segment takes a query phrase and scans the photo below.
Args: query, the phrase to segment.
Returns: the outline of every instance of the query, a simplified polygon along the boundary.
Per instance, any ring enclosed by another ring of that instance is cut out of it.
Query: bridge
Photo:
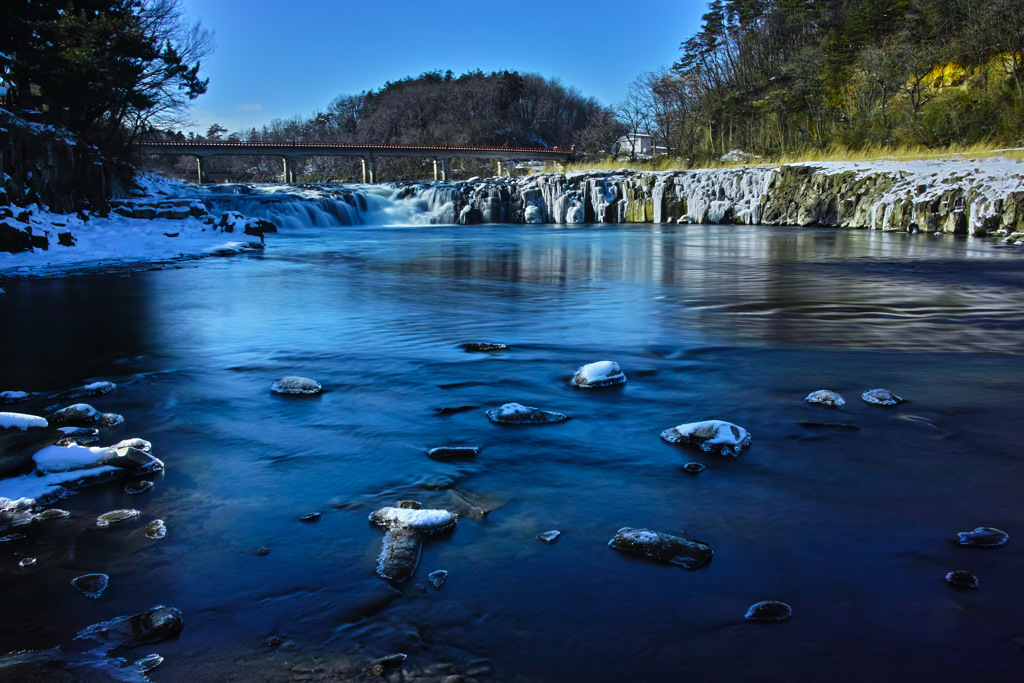
[[[502,160],[510,164],[516,161],[549,161],[568,162],[574,149],[564,150],[559,149],[462,146],[367,145],[292,142],[270,143],[246,142],[143,141],[138,145],[141,152],[150,154],[195,156],[197,160],[198,183],[207,182],[206,166],[212,156],[279,156],[283,162],[283,183],[295,182],[295,171],[300,157],[317,156],[337,156],[362,158],[363,183],[377,183],[376,158],[389,156],[432,158],[434,163],[434,180],[450,180],[449,162],[453,158],[484,158],[498,160],[498,176],[502,175]]]

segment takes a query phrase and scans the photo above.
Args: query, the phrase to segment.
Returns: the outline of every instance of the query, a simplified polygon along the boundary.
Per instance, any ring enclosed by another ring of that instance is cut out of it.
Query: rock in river
[[[386,507],[376,511],[370,515],[370,522],[386,529],[376,569],[377,574],[383,578],[397,582],[404,581],[413,575],[418,564],[422,542],[426,535],[442,532],[454,528],[457,522],[457,516],[446,510],[430,509],[417,509],[409,507]]]
[[[976,547],[995,547],[1004,545],[1008,539],[1008,534],[1001,530],[990,527],[979,527],[969,532],[958,532],[959,544]]]
[[[782,602],[769,600],[760,602],[753,605],[749,608],[745,615],[746,620],[759,621],[781,621],[787,619],[792,616],[792,608],[787,604]]]
[[[87,627],[77,634],[76,639],[88,638],[112,647],[132,647],[146,643],[155,643],[177,635],[183,628],[182,612],[174,608],[158,605],[143,613],[119,617]]]
[[[903,402],[904,399],[885,389],[873,389],[864,392],[861,397],[863,401],[871,404],[885,406],[892,406]]]
[[[568,419],[566,415],[550,411],[545,411],[535,407],[524,406],[518,403],[508,403],[499,407],[486,411],[488,418],[493,422],[503,424],[544,424],[561,422]]]
[[[79,426],[97,424],[104,426],[114,426],[124,421],[123,416],[112,413],[101,413],[89,404],[79,403],[67,407],[57,411],[47,417],[51,425],[66,425]]]
[[[482,342],[469,342],[461,345],[464,350],[468,352],[486,352],[502,350],[506,350],[510,347],[502,343]]]
[[[845,404],[845,399],[839,394],[833,391],[822,389],[813,392],[806,397],[805,401],[811,404],[837,407]]]
[[[323,390],[320,383],[312,379],[296,376],[287,376],[276,380],[271,385],[271,391],[281,394],[290,395],[311,395],[319,393]]]
[[[50,396],[51,399],[71,399],[75,398],[99,396],[110,392],[117,388],[117,384],[107,381],[98,381]]]
[[[964,570],[956,570],[950,572],[945,575],[945,580],[952,585],[959,587],[972,588],[977,588],[979,584],[977,577],[970,573]]]
[[[94,573],[77,577],[71,581],[72,585],[88,597],[95,599],[99,598],[107,587],[109,582],[109,576],[101,573]]]
[[[141,514],[140,511],[132,509],[120,509],[105,513],[97,517],[97,527],[106,527],[111,524],[131,519]]]
[[[723,455],[738,456],[743,448],[750,445],[751,438],[748,432],[743,428],[731,423],[717,420],[710,420],[700,422],[683,424],[661,432],[661,438],[670,443],[678,443],[698,445],[702,450],[709,452],[717,452]]]
[[[696,569],[704,566],[711,561],[713,552],[710,546],[701,542],[682,538],[645,529],[637,529],[625,527],[619,530],[608,545],[614,549],[650,557],[689,569]]]
[[[474,458],[479,452],[479,447],[457,446],[440,446],[428,450],[427,454],[430,458],[443,461],[457,459],[467,459]]]
[[[605,387],[625,384],[627,380],[618,363],[611,361],[599,361],[587,364],[577,369],[570,382],[572,386],[583,388],[592,388]]]

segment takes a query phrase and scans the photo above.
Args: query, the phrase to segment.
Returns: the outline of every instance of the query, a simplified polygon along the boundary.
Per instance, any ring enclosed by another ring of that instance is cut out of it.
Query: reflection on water
[[[298,227],[273,238],[265,254],[187,264],[181,269],[117,276],[6,282],[0,302],[0,389],[57,390],[102,377],[120,386],[93,404],[127,418],[105,441],[140,435],[168,465],[150,493],[129,497],[114,485],[92,489],[61,503],[73,517],[26,528],[27,539],[0,545],[0,595],[20,627],[0,632],[0,651],[72,645],[73,633],[90,624],[167,603],[184,611],[186,627],[180,639],[151,647],[166,658],[154,680],[291,679],[293,667],[315,660],[325,672],[340,671],[342,659],[409,653],[408,667],[487,660],[496,680],[907,680],[1019,680],[1022,596],[1015,586],[1024,561],[1021,463],[1016,411],[1023,368],[1024,268],[1019,254],[986,242],[912,235],[728,226],[608,227],[503,226],[415,228],[355,227],[326,230]],[[373,575],[382,533],[366,521],[370,512],[401,498],[460,512],[458,529],[426,544],[416,577],[395,589]],[[716,552],[711,566],[693,573],[618,554],[605,545],[621,526],[647,527],[708,542]],[[657,434],[672,425],[709,418],[730,419],[751,431],[754,445],[738,459],[707,456],[662,443]],[[490,424],[483,410],[511,400],[569,414],[565,424],[518,428]],[[621,391],[581,391],[566,384],[576,366],[615,359],[630,379]],[[269,392],[270,381],[293,373],[316,378],[328,391],[314,399],[288,400]],[[765,627],[742,622],[747,606],[764,599],[784,600],[795,608],[791,621]],[[990,551],[959,548],[954,533],[985,525],[1009,531],[1008,546]],[[110,587],[100,600],[88,601],[68,584],[89,571],[110,574]],[[479,446],[476,459],[447,463],[428,459],[424,451],[438,445]],[[843,392],[848,405],[833,411],[806,405],[802,397],[821,387]],[[139,521],[96,530],[95,515],[121,506],[141,509]],[[892,410],[864,404],[858,394],[880,386],[910,399]],[[977,592],[953,591],[941,578],[953,569],[968,569],[982,580]],[[499,341],[512,347],[496,354],[465,353],[465,341]],[[140,531],[156,517],[167,522],[167,538],[149,542]],[[450,572],[442,590],[430,588],[425,575],[438,568]],[[679,470],[694,459],[708,466],[698,477]],[[552,546],[535,539],[550,528],[563,532]],[[25,555],[39,560],[31,572],[16,566]],[[297,521],[310,511],[322,513],[316,524]]]

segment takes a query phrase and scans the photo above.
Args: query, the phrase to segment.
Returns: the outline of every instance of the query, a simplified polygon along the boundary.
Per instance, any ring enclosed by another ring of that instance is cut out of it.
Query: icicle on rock
[[[175,608],[158,605],[143,613],[121,617],[89,626],[78,633],[76,639],[90,639],[114,647],[132,647],[146,643],[155,643],[177,635],[181,632],[183,626],[182,613]]]
[[[805,399],[807,403],[826,406],[835,407],[841,406],[845,404],[845,399],[839,394],[833,391],[822,389],[810,393]]]
[[[569,384],[581,388],[598,388],[625,384],[627,380],[618,363],[611,361],[599,361],[584,365],[577,369]]]
[[[66,407],[51,414],[48,418],[51,425],[66,425],[77,426],[97,424],[108,427],[117,425],[124,421],[123,416],[112,413],[101,413],[89,404],[79,403]]]
[[[397,582],[405,581],[413,575],[418,564],[422,542],[426,535],[438,533],[454,528],[457,522],[457,516],[446,510],[428,509],[418,509],[411,507],[386,507],[371,513],[369,520],[374,524],[386,529],[376,569],[377,574],[383,578]]]
[[[661,438],[670,443],[693,444],[708,452],[717,452],[723,455],[738,456],[742,449],[751,444],[751,437],[745,429],[729,422],[713,420],[683,424],[661,432]]]
[[[107,587],[109,582],[109,576],[101,573],[94,573],[76,577],[70,583],[89,598],[98,599]]]
[[[276,380],[271,385],[271,391],[275,393],[289,395],[312,395],[322,392],[322,385],[317,381],[307,378],[296,376],[287,376]]]
[[[745,614],[745,619],[753,621],[782,621],[792,616],[792,609],[788,604],[777,601],[762,601],[751,606]]]
[[[885,389],[873,389],[864,392],[861,397],[863,401],[871,404],[885,406],[892,406],[903,402],[904,399]]]
[[[963,545],[977,547],[995,547],[1004,545],[1008,539],[1008,534],[1001,530],[990,527],[979,527],[969,532],[958,532],[959,543]]]
[[[649,557],[689,569],[695,569],[705,566],[711,561],[713,552],[710,546],[701,542],[669,535],[645,529],[637,529],[625,527],[619,530],[607,545],[613,548],[622,551]]]
[[[508,403],[496,408],[486,411],[488,419],[494,423],[507,424],[545,424],[561,422],[569,418],[565,414],[549,411],[545,411],[535,407],[524,406],[518,403]]]

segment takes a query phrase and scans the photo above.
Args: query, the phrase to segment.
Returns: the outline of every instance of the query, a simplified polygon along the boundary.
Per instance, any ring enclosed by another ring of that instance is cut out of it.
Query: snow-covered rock
[[[109,427],[119,424],[124,420],[123,416],[112,413],[102,413],[88,404],[81,403],[68,406],[49,415],[48,419],[51,424],[56,425],[82,426],[96,424]]]
[[[308,395],[317,394],[322,391],[322,387],[320,383],[314,380],[308,378],[297,376],[286,376],[273,381],[270,388],[272,392],[280,394],[293,395]]]
[[[582,388],[594,388],[618,385],[626,383],[626,377],[617,362],[611,361],[599,361],[587,364],[577,369],[570,383],[574,386]]]
[[[834,391],[822,389],[810,393],[805,399],[806,402],[811,404],[837,407],[845,404],[845,400],[841,395]]]
[[[649,557],[689,569],[696,569],[704,566],[711,561],[713,552],[710,546],[701,542],[644,529],[624,527],[620,529],[607,545],[618,550]]]
[[[524,406],[518,403],[508,403],[486,412],[488,419],[495,423],[508,424],[544,424],[560,422],[569,418],[565,415],[557,412],[547,411],[534,407]]]
[[[885,406],[892,406],[903,402],[904,399],[885,389],[873,389],[864,392],[861,397],[863,401],[871,404]]]
[[[682,424],[661,432],[661,438],[670,443],[693,444],[708,452],[717,452],[723,455],[739,456],[740,451],[751,443],[750,434],[743,428],[731,423],[717,420],[709,420],[699,422]]]

